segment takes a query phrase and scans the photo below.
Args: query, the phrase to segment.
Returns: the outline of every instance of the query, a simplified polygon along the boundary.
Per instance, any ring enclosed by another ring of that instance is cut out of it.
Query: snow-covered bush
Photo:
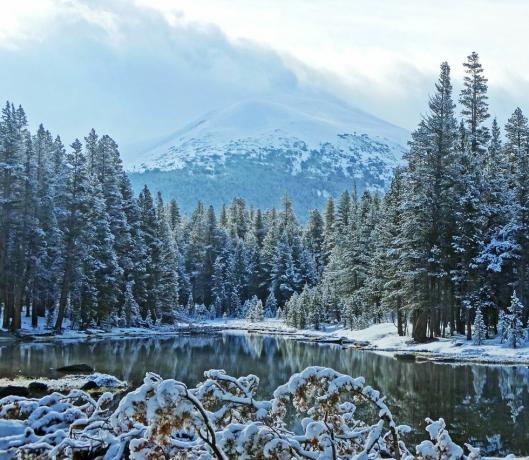
[[[77,390],[65,395],[55,393],[40,399],[10,397],[0,400],[0,417],[14,424],[13,434],[0,438],[0,458],[44,458],[99,458],[105,460],[126,458],[138,460],[166,458],[183,459],[307,459],[311,460],[344,459],[360,460],[388,458],[412,460],[412,455],[400,437],[411,429],[396,423],[381,394],[365,384],[363,377],[353,378],[324,367],[311,367],[291,376],[288,382],[276,389],[271,400],[256,400],[259,379],[253,375],[237,378],[231,377],[221,370],[211,370],[204,373],[205,380],[193,389],[174,379],[164,380],[156,374],[148,373],[140,387],[124,396],[118,404],[110,393],[104,393],[97,402],[84,392]],[[469,447],[470,457],[464,457],[462,448],[451,442],[442,419],[429,425],[430,439],[417,446],[418,459],[479,459],[479,451]],[[358,410],[363,416],[357,417],[357,409],[360,405],[373,408]],[[293,428],[300,424],[303,432],[294,433]],[[297,417],[286,417],[293,412]]]
[[[465,458],[464,453],[462,448],[453,442],[446,428],[445,421],[441,418],[435,422],[427,417],[426,421],[428,422],[426,429],[430,436],[430,440],[426,440],[420,443],[416,448],[416,454],[419,459],[430,460],[448,460]],[[465,457],[469,460],[477,460],[481,458],[479,449],[473,447],[468,444],[465,444],[470,454]]]

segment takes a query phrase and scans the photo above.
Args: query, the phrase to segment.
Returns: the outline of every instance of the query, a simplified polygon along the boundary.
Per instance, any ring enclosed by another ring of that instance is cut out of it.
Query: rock
[[[34,381],[35,382],[30,382],[28,386],[28,390],[31,396],[42,396],[48,393],[49,393],[49,389],[48,385],[42,382]]]
[[[394,355],[397,360],[412,362],[416,361],[416,355],[411,353],[398,353]]]
[[[0,398],[3,398],[7,396],[14,396],[29,397],[29,391],[27,387],[11,385],[6,385],[8,386],[0,387]]]
[[[461,361],[460,358],[456,357],[446,356],[435,356],[429,360],[433,361],[447,363],[456,363]]]
[[[94,372],[94,369],[90,366],[86,364],[72,364],[74,365],[69,365],[61,367],[56,369],[58,372],[67,373],[75,372],[78,373],[90,373]]]
[[[81,390],[86,391],[97,389],[99,388],[99,385],[94,381],[90,380],[81,387]]]
[[[34,337],[29,335],[23,334],[24,335],[19,335],[19,340],[23,342],[32,342],[36,339]]]

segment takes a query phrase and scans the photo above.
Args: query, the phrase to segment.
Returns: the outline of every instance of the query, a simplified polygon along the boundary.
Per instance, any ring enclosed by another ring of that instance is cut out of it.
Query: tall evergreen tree
[[[487,84],[488,80],[483,76],[483,68],[479,60],[479,56],[476,52],[472,52],[467,58],[467,60],[464,64],[466,75],[464,78],[464,86],[460,95],[460,102],[462,105],[462,112],[469,134],[470,151],[475,152],[483,152],[486,148],[489,138],[489,130],[482,124],[489,118],[488,107]]]
[[[452,218],[450,213],[454,207],[451,197],[455,143],[457,135],[449,67],[447,63],[442,63],[435,94],[430,98],[429,113],[412,135],[409,152],[406,156],[409,164],[404,173],[404,181],[406,185],[406,200],[402,206],[402,236],[403,242],[402,253],[404,277],[404,290],[407,300],[407,308],[412,312],[413,336],[416,341],[426,341],[428,332],[434,335],[435,316],[446,303],[451,301],[447,296],[450,291],[447,263],[451,253]]]

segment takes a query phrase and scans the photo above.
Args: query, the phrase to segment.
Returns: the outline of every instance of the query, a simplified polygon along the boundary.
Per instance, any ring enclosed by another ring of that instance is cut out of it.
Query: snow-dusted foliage
[[[441,418],[435,422],[429,418],[425,420],[428,422],[426,429],[430,436],[430,440],[425,440],[416,447],[416,453],[418,458],[428,460],[451,460],[465,458],[471,460],[481,459],[480,453],[478,449],[466,444],[469,454],[465,457],[463,449],[453,442],[446,428],[445,421]]]
[[[263,305],[261,300],[255,296],[248,301],[248,307],[246,311],[246,318],[252,322],[258,322],[264,320],[264,310]]]
[[[487,336],[487,329],[483,317],[482,313],[481,308],[477,308],[475,316],[474,323],[473,340],[476,345],[481,345]]]
[[[0,400],[0,417],[6,420],[6,435],[0,439],[0,454],[7,458],[98,458],[106,460],[126,458],[138,460],[166,458],[185,459],[308,459],[312,460],[343,459],[371,459],[382,458],[411,459],[413,455],[401,437],[410,430],[409,426],[397,425],[381,393],[366,385],[362,377],[354,378],[324,367],[311,367],[291,376],[288,382],[276,389],[271,400],[259,400],[255,397],[260,380],[254,375],[237,378],[231,377],[221,370],[211,370],[204,373],[205,380],[194,388],[172,379],[164,380],[156,374],[148,373],[140,387],[124,396],[117,404],[111,393],[105,393],[96,401],[86,393],[77,390],[65,395],[54,393],[41,399],[10,397]],[[469,456],[465,457],[462,448],[452,442],[442,420],[430,423],[428,430],[431,439],[417,446],[417,457],[424,459],[479,459],[479,451],[468,446]],[[302,431],[294,431],[301,421]],[[294,420],[286,414],[296,414]]]
[[[516,294],[516,292],[513,292],[510,305],[504,319],[505,323],[504,331],[506,343],[513,348],[520,346],[525,340],[522,319],[522,313],[524,308]]]

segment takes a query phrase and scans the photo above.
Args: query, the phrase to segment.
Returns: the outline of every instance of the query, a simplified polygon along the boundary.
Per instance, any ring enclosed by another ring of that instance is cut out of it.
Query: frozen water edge
[[[472,341],[467,341],[466,337],[459,335],[448,338],[441,338],[431,342],[422,344],[414,343],[409,336],[399,336],[395,325],[389,322],[377,324],[361,330],[351,330],[335,325],[323,325],[321,330],[307,329],[301,330],[290,327],[278,320],[268,320],[258,323],[253,323],[243,320],[214,320],[205,323],[212,326],[224,326],[224,330],[237,330],[254,333],[288,336],[300,340],[304,340],[322,343],[336,343],[346,347],[352,347],[372,351],[389,353],[394,356],[411,355],[416,358],[442,362],[471,362],[485,364],[504,364],[516,365],[529,364],[529,346],[514,349],[507,347],[496,338],[485,340],[484,345],[474,345]]]
[[[203,334],[225,332],[256,333],[266,335],[278,335],[294,339],[322,343],[333,343],[365,350],[388,353],[394,356],[410,355],[412,359],[422,359],[440,362],[461,363],[465,362],[486,364],[519,365],[529,364],[529,346],[513,349],[502,344],[498,338],[485,340],[483,345],[475,345],[463,336],[459,335],[448,338],[441,338],[431,342],[422,344],[414,343],[409,336],[398,336],[396,326],[390,322],[377,324],[361,330],[350,330],[337,325],[322,325],[321,330],[307,329],[302,330],[287,326],[282,320],[270,319],[254,323],[247,320],[235,319],[218,319],[205,321],[183,322],[168,326],[154,326],[150,328],[113,328],[109,330],[93,329],[82,331],[66,329],[60,334],[55,334],[41,325],[36,329],[31,328],[30,321],[25,321],[19,334],[15,336],[5,333],[0,336],[0,340],[11,340],[15,338],[38,341],[57,340],[81,340],[103,338],[130,338],[134,337],[171,336],[183,334]]]

